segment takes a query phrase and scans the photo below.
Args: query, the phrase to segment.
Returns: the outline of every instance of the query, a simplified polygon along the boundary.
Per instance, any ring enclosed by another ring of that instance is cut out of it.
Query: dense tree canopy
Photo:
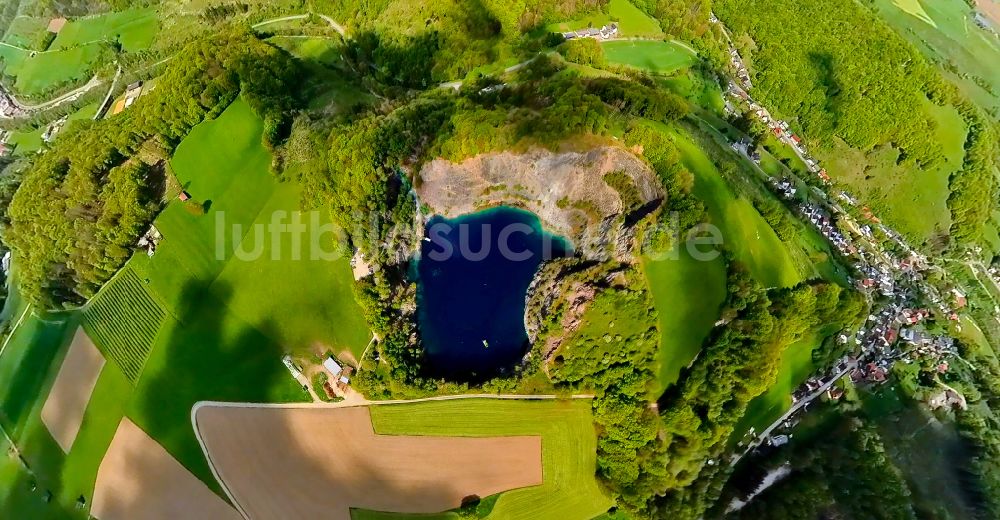
[[[21,290],[30,301],[47,306],[79,302],[92,295],[130,256],[132,247],[159,207],[158,193],[151,189],[162,169],[155,164],[145,164],[136,154],[144,142],[156,141],[170,147],[179,142],[196,123],[220,113],[240,93],[265,121],[265,144],[272,145],[283,133],[285,108],[291,105],[297,68],[287,55],[245,33],[225,33],[188,46],[160,79],[159,87],[138,101],[135,108],[107,120],[75,125],[25,172],[22,183],[10,202],[4,238],[19,257]]]
[[[785,2],[781,0],[718,0],[715,11],[735,35],[748,35],[754,44],[752,76],[755,96],[780,115],[797,119],[805,135],[820,143],[839,137],[853,147],[868,150],[879,144],[892,143],[917,165],[927,169],[942,160],[940,148],[933,136],[933,123],[921,107],[928,79],[933,73],[918,53],[876,16],[851,0]]]
[[[661,400],[667,458],[666,496],[656,501],[656,507],[676,518],[699,518],[716,499],[722,482],[716,478],[728,464],[722,456],[727,450],[727,443],[750,401],[774,384],[782,352],[790,345],[821,324],[843,326],[854,321],[862,308],[858,294],[843,291],[839,286],[823,282],[802,284],[790,289],[766,291],[738,264],[732,264],[728,282],[729,294],[723,316],[728,322],[709,339],[702,352],[675,387],[668,391]]]

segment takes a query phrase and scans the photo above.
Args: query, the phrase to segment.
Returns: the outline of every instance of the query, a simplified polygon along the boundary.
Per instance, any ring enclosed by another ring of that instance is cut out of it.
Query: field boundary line
[[[191,414],[191,421],[195,436],[211,471],[214,477],[228,498],[235,508],[245,520],[252,520],[236,499],[226,483],[221,477],[211,456],[199,429],[197,420],[198,412],[203,408],[263,408],[286,409],[330,409],[364,407],[369,407],[375,405],[387,405],[472,399],[527,400],[548,401],[562,399],[554,394],[536,395],[496,394],[459,394],[404,400],[393,400],[371,401],[366,399],[356,400],[347,400],[334,403],[320,402],[266,403],[214,401],[209,400],[196,402],[192,407]],[[592,394],[574,394],[567,399],[594,399]]]
[[[11,329],[4,341],[2,346],[0,346],[0,358],[3,354],[9,343],[24,320],[31,310],[32,308],[30,304],[24,309],[24,311],[18,320]]]

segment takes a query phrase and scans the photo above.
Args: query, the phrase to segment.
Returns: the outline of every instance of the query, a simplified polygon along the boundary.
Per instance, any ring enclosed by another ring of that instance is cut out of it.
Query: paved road
[[[853,363],[834,375],[830,381],[822,385],[818,390],[806,397],[796,402],[788,411],[759,434],[748,446],[743,452],[735,455],[730,462],[732,468],[745,456],[763,443],[769,437],[771,433],[789,418],[813,401],[818,398],[838,381],[856,367],[856,363]]]
[[[118,64],[118,68],[105,97],[94,115],[92,119],[96,120],[102,117],[107,109],[107,105],[110,100],[116,85],[122,72],[122,68]]]
[[[25,112],[30,112],[48,109],[77,99],[90,90],[103,83],[96,74],[84,85],[50,100],[39,104],[31,104],[25,103],[19,100],[11,93],[7,91],[0,85],[0,91],[3,91],[16,107]]]

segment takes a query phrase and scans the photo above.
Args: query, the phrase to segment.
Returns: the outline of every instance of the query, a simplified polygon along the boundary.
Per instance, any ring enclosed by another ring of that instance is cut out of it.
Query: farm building
[[[339,378],[344,371],[340,364],[331,356],[328,356],[323,362],[324,368],[335,378]]]
[[[613,22],[598,29],[594,28],[589,28],[573,31],[563,33],[563,37],[567,40],[577,38],[587,38],[604,39],[604,40],[616,37],[618,34],[618,24]]]
[[[67,23],[67,19],[64,17],[60,17],[51,19],[47,27],[48,32],[54,33],[58,34]]]

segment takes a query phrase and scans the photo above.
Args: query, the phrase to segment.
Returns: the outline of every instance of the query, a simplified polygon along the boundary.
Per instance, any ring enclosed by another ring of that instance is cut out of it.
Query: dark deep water
[[[571,250],[570,244],[561,238],[544,232],[537,217],[528,211],[502,206],[451,219],[435,216],[427,223],[420,257],[416,266],[418,281],[418,322],[431,374],[467,381],[485,380],[518,363],[526,351],[528,340],[523,321],[526,291],[543,258],[566,256]]]

